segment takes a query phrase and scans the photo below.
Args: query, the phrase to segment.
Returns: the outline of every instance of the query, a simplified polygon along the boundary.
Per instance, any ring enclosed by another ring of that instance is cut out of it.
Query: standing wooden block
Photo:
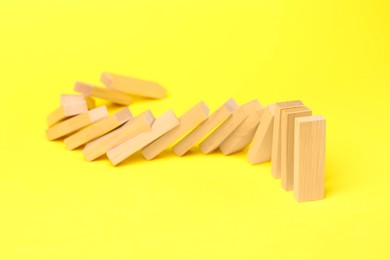
[[[103,118],[107,116],[108,112],[106,106],[103,106],[96,108],[78,115],[71,118],[63,121],[47,129],[46,132],[47,138],[50,140],[54,140],[72,133],[82,128]]]
[[[296,118],[295,122],[295,144],[294,149],[295,153],[294,162],[294,195],[297,201],[302,202],[306,201],[319,200],[324,198],[325,159],[325,150],[326,120],[321,116],[313,116],[309,117]]]
[[[281,114],[284,109],[292,108],[296,107],[301,106],[303,105],[301,101],[297,100],[295,101],[290,101],[278,103],[275,104],[274,124],[273,131],[272,150],[271,163],[272,161],[271,166],[272,175],[276,178],[280,178],[281,176],[281,136],[280,134],[281,130]]]
[[[179,125],[179,121],[175,115],[172,111],[167,111],[155,120],[150,130],[142,133],[134,137],[112,149],[107,152],[107,156],[113,165],[117,165],[118,164],[133,154],[158,138],[172,129]]]
[[[108,116],[82,129],[76,133],[66,138],[64,141],[68,149],[72,150],[99,137],[104,135],[114,129],[125,123],[128,120],[132,119],[132,115],[128,107],[127,107],[114,114]]]
[[[300,107],[292,108],[283,110],[281,116],[281,180],[282,186],[285,190],[289,191],[293,190],[294,184],[294,133],[295,119],[298,118],[312,115],[312,111],[306,107],[302,106]]]
[[[257,164],[271,160],[272,144],[272,138],[274,121],[274,117],[275,105],[268,105],[264,110],[263,116],[253,138],[252,143],[248,151],[247,156],[248,161],[252,164]]]
[[[182,156],[190,150],[197,142],[201,141],[204,137],[229,118],[230,115],[239,107],[237,103],[232,99],[230,99],[226,102],[210,116],[207,120],[202,123],[173,147],[173,150],[177,156]]]
[[[179,125],[145,147],[142,151],[143,156],[148,160],[152,159],[162,152],[163,150],[167,148],[173,143],[178,140],[186,134],[193,130],[197,126],[208,118],[209,109],[203,101],[192,108],[184,114],[179,118]]]
[[[74,91],[78,92],[88,97],[94,97],[106,100],[115,103],[123,105],[128,105],[132,102],[133,98],[129,95],[125,93],[118,91],[104,88],[98,87],[85,83],[80,82],[76,82],[75,86],[74,87]]]
[[[133,119],[131,119],[119,128],[89,143],[84,147],[83,152],[84,156],[86,160],[91,161],[103,155],[108,151],[132,138],[144,132],[149,130],[154,120],[154,117],[150,110],[149,110],[139,115]]]
[[[131,95],[135,95],[144,97],[155,98],[159,99],[160,98],[164,98],[166,95],[166,90],[162,86],[157,83],[149,81],[128,77],[110,73],[103,72],[101,78],[101,82],[105,84],[108,88],[126,93]]]
[[[255,134],[257,128],[262,118],[264,112],[264,108],[260,110],[256,111],[249,115],[247,119],[231,134],[224,140],[220,147],[221,152],[226,155],[232,154],[238,152],[242,150],[250,144]]]
[[[227,137],[247,118],[250,114],[254,112],[262,109],[262,107],[258,100],[254,100],[239,107],[236,111],[232,113],[231,117],[228,119],[220,126],[200,144],[200,149],[202,153],[207,154],[213,151],[218,148]]]
[[[65,94],[61,95],[61,106],[50,114],[48,115],[47,119],[47,123],[49,127],[65,119],[82,113],[88,111],[87,103],[86,102],[83,96],[79,95],[72,95]]]

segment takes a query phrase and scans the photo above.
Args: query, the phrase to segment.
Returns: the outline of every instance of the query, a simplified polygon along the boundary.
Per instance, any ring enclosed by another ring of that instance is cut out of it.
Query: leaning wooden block
[[[268,105],[264,110],[263,116],[258,127],[254,136],[250,147],[247,154],[247,158],[249,162],[253,164],[257,164],[271,160],[272,144],[272,137],[273,131],[274,117],[275,105]]]
[[[173,150],[177,156],[182,156],[190,150],[196,143],[200,141],[208,134],[228,119],[231,114],[239,107],[237,103],[232,99],[230,99],[226,102],[218,109],[205,121],[195,128],[191,133],[186,136],[173,147]]]
[[[325,159],[326,120],[321,116],[313,116],[309,117],[296,118],[295,122],[295,134],[294,151],[295,155],[294,160],[294,195],[297,201],[302,202],[306,201],[319,200],[324,198]]]
[[[101,82],[105,84],[108,88],[126,93],[131,95],[135,95],[144,97],[155,98],[164,98],[166,95],[166,90],[162,86],[157,83],[149,81],[119,75],[111,73],[103,72],[101,78]]]
[[[112,149],[107,152],[107,156],[113,165],[117,165],[118,164],[139,150],[143,148],[158,138],[172,129],[179,125],[179,121],[175,115],[172,111],[167,111],[155,120],[150,130],[142,133],[134,137]]]
[[[281,116],[281,176],[281,180],[282,186],[285,190],[289,191],[293,190],[294,182],[294,133],[295,119],[298,118],[312,115],[312,111],[306,107],[302,106],[300,107],[292,108],[283,110]]]
[[[108,116],[82,129],[76,133],[66,138],[64,141],[68,149],[72,150],[99,137],[104,135],[114,129],[125,123],[128,120],[132,119],[132,115],[128,107],[127,107],[114,114]]]
[[[74,87],[74,91],[78,92],[88,97],[94,97],[106,100],[115,103],[123,105],[128,105],[132,102],[133,98],[129,95],[119,91],[103,88],[80,82],[76,82]]]
[[[281,145],[280,147],[281,140],[281,136],[280,134],[281,130],[281,126],[280,122],[281,118],[281,114],[284,109],[292,108],[304,105],[301,101],[297,100],[295,101],[290,101],[278,103],[275,104],[274,124],[273,131],[272,150],[271,163],[272,161],[271,166],[272,175],[276,178],[280,178],[281,176]]]
[[[47,138],[50,140],[54,140],[72,133],[80,129],[101,119],[107,116],[108,112],[106,106],[103,106],[96,108],[78,115],[66,120],[59,123],[47,129],[46,132]]]
[[[84,156],[86,160],[91,161],[103,155],[108,151],[132,138],[144,132],[149,130],[154,120],[155,120],[153,115],[150,110],[149,110],[139,115],[133,119],[131,119],[119,128],[89,143],[84,147],[83,152]]]
[[[220,147],[221,152],[226,155],[232,154],[238,152],[242,150],[250,144],[253,139],[254,135],[264,113],[264,109],[256,111],[249,115],[247,119],[235,130],[224,140]]]
[[[77,115],[87,111],[88,109],[87,104],[83,96],[79,95],[72,95],[65,94],[61,95],[61,106],[50,114],[48,115],[47,119],[47,123],[49,127],[69,117]]]
[[[146,160],[150,160],[154,158],[173,143],[188,133],[208,118],[209,109],[203,101],[192,108],[184,114],[179,118],[179,125],[162,136],[147,146],[141,151]]]
[[[202,153],[207,154],[213,151],[218,148],[227,137],[247,118],[252,112],[257,111],[262,109],[262,107],[258,100],[254,100],[239,107],[236,111],[232,113],[231,117],[228,119],[220,126],[200,144],[200,149]]]

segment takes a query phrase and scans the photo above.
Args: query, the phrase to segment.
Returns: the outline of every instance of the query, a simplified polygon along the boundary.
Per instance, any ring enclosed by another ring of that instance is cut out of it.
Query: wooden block
[[[228,136],[223,142],[220,147],[221,152],[226,155],[232,154],[240,151],[247,147],[252,141],[255,134],[257,128],[260,122],[264,112],[264,109],[261,109],[250,114],[239,127],[233,131],[233,133]]]
[[[47,138],[50,140],[54,140],[72,133],[82,128],[103,118],[107,116],[108,112],[106,106],[103,106],[96,108],[78,115],[71,118],[63,121],[47,129],[46,132]]]
[[[144,132],[149,130],[154,120],[155,120],[153,115],[150,110],[149,110],[139,115],[133,119],[131,119],[119,128],[89,143],[84,147],[83,152],[84,156],[86,160],[90,161],[94,160],[103,155],[108,151],[132,138]]]
[[[142,150],[142,153],[146,160],[150,160],[154,158],[173,143],[188,133],[208,118],[209,109],[203,101],[192,108],[184,114],[179,118],[179,125],[173,129],[163,135],[156,140],[151,143]]]
[[[308,108],[304,106],[293,108],[283,110],[281,116],[281,180],[282,186],[285,190],[289,191],[293,190],[294,184],[294,136],[295,119],[298,118],[312,115],[312,111]]]
[[[296,118],[295,122],[295,134],[294,151],[295,155],[294,160],[294,195],[297,201],[302,202],[306,201],[319,200],[324,198],[325,159],[326,120],[321,116],[313,116],[309,117]]]
[[[230,99],[226,102],[210,116],[207,120],[202,123],[173,147],[173,150],[177,156],[182,156],[190,150],[194,145],[200,141],[205,137],[212,131],[217,127],[227,120],[232,113],[239,107],[237,103],[232,99]]]
[[[166,95],[166,90],[162,86],[157,83],[149,81],[119,75],[111,73],[103,72],[101,78],[101,82],[105,84],[108,88],[126,93],[131,95],[135,95],[144,97],[155,98],[159,99],[160,98],[164,98]]]
[[[118,91],[99,87],[89,84],[80,82],[76,82],[75,86],[74,87],[74,91],[78,92],[88,97],[94,97],[106,100],[115,103],[123,105],[128,105],[132,102],[133,98],[129,95],[125,93]]]
[[[281,176],[281,162],[280,158],[281,154],[281,147],[280,145],[281,141],[281,137],[280,133],[281,129],[280,118],[281,120],[281,114],[284,109],[292,108],[304,105],[301,101],[297,100],[295,101],[290,101],[278,103],[275,104],[274,122],[273,133],[272,148],[271,163],[271,167],[272,175],[276,178],[280,178]]]
[[[82,95],[72,95],[64,94],[62,95],[61,96],[61,106],[50,114],[48,115],[47,119],[47,123],[49,127],[65,119],[82,113],[88,111],[87,104]]]
[[[172,111],[167,111],[155,120],[150,130],[142,133],[132,138],[110,150],[106,153],[109,159],[114,166],[118,164],[139,150],[143,148],[158,138],[172,129],[179,125],[179,121],[175,115]]]
[[[116,113],[108,116],[82,129],[76,133],[66,138],[64,141],[68,149],[72,150],[99,137],[104,135],[107,133],[123,124],[129,120],[132,119],[132,115],[128,107],[122,109]]]
[[[229,119],[228,119],[220,126],[200,144],[200,149],[202,153],[207,154],[213,151],[219,147],[222,143],[252,112],[262,109],[262,107],[258,100],[254,100],[241,106],[235,111],[232,114]]]
[[[257,164],[271,160],[272,144],[272,139],[274,120],[275,105],[268,105],[264,110],[263,116],[258,127],[254,136],[250,147],[248,151],[247,156],[248,161],[252,164]]]
[[[90,97],[89,97],[82,95],[67,94],[63,94],[62,96],[61,94],[61,103],[62,105],[75,103],[76,102],[83,102],[83,99],[86,103],[88,108],[88,110],[90,110],[96,107],[95,100]]]

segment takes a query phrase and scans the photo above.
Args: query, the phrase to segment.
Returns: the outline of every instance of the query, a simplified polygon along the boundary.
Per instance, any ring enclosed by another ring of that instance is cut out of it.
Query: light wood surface
[[[180,117],[179,118],[179,125],[173,129],[163,135],[148,145],[142,150],[142,154],[146,160],[150,160],[154,158],[164,150],[172,144],[178,140],[191,131],[201,123],[205,121],[208,117],[209,109],[205,103],[201,102],[189,110]]]
[[[232,99],[230,99],[226,102],[212,114],[209,117],[209,118],[202,123],[175,145],[173,148],[174,153],[179,156],[182,156],[190,150],[193,146],[204,138],[212,131],[217,127],[227,120],[232,113],[239,107],[237,103]]]
[[[172,111],[167,111],[155,120],[150,130],[142,133],[134,137],[112,149],[107,152],[107,156],[113,165],[117,165],[118,164],[139,150],[143,148],[158,138],[172,129],[179,125],[179,121],[175,115]]]
[[[65,119],[82,113],[88,111],[88,109],[86,101],[83,96],[79,95],[62,94],[60,98],[60,100],[61,106],[47,116],[47,124],[49,127]]]
[[[325,159],[326,119],[321,116],[313,116],[309,117],[297,118],[295,122],[295,145],[294,149],[295,153],[294,162],[294,195],[297,201],[302,202],[306,201],[319,200],[324,198]]]

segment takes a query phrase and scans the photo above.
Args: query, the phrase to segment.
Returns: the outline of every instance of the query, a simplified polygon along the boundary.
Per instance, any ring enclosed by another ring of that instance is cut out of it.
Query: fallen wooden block
[[[114,166],[118,164],[139,150],[143,148],[155,140],[175,127],[179,125],[179,121],[175,115],[172,111],[167,111],[155,120],[150,130],[142,133],[132,138],[110,150],[106,153],[109,159]]]
[[[68,149],[72,150],[97,138],[102,136],[123,124],[128,120],[132,119],[132,115],[128,107],[122,109],[116,113],[108,116],[84,128],[72,135],[66,138],[64,141]]]
[[[208,134],[228,119],[231,114],[239,107],[237,103],[232,99],[229,99],[206,120],[193,130],[191,133],[186,136],[173,147],[173,150],[177,156],[182,156],[190,150],[196,143],[200,141]]]
[[[62,121],[46,130],[46,135],[49,140],[54,140],[72,133],[82,128],[103,118],[107,116],[108,112],[106,106],[101,106],[78,115],[66,120]]]
[[[109,89],[120,91],[128,94],[151,98],[156,98],[158,99],[166,97],[166,90],[162,86],[157,83],[149,81],[119,75],[111,73],[103,72],[101,78],[101,82],[105,84]]]
[[[74,91],[78,92],[88,97],[94,97],[102,99],[113,102],[114,103],[124,105],[128,105],[132,102],[133,98],[129,95],[119,91],[94,86],[90,84],[80,82],[76,82],[74,87]]]
[[[247,154],[248,161],[252,164],[257,164],[265,162],[271,160],[272,144],[272,138],[274,121],[274,117],[275,105],[268,105],[264,110],[263,116],[257,129]]]
[[[262,109],[262,107],[258,100],[254,100],[241,106],[235,111],[233,112],[231,116],[210,135],[200,144],[200,149],[202,153],[207,154],[217,149],[222,143],[252,112]]]
[[[240,151],[247,147],[252,141],[255,134],[257,128],[262,118],[265,109],[261,109],[252,113],[247,117],[242,124],[237,127],[223,142],[220,146],[221,152],[226,155],[232,154]]]
[[[306,201],[319,200],[324,198],[325,159],[326,120],[321,116],[313,116],[309,117],[296,118],[295,122],[294,151],[295,155],[294,160],[294,195],[297,201],[302,202]]]
[[[132,119],[131,119],[119,128],[89,143],[84,147],[83,152],[84,156],[87,161],[92,161],[103,155],[108,151],[132,138],[144,132],[149,130],[154,120],[155,120],[153,115],[150,110],[149,110]]]
[[[72,95],[65,94],[61,95],[61,106],[47,116],[47,124],[49,127],[65,119],[82,113],[88,111],[88,109],[86,101],[83,96],[79,95]]]
[[[209,109],[203,101],[189,110],[180,117],[179,118],[179,125],[173,129],[163,135],[148,145],[142,150],[142,154],[147,160],[151,160],[167,148],[173,143],[188,133],[208,118]]]
[[[283,110],[281,116],[281,176],[281,180],[282,186],[285,190],[289,191],[293,190],[294,184],[294,135],[295,119],[298,118],[312,115],[312,111],[308,108],[304,106],[293,108]]]
[[[280,178],[281,176],[281,134],[280,136],[281,128],[281,114],[284,109],[295,108],[293,107],[303,106],[302,102],[298,100],[294,101],[290,101],[278,103],[275,104],[274,122],[273,133],[272,147],[271,164],[271,169],[272,175],[276,178]]]
[[[96,107],[96,105],[95,100],[90,97],[88,97],[84,95],[65,94],[64,94],[62,95],[61,96],[61,103],[62,105],[69,104],[67,105],[71,104],[84,101],[86,102],[88,110],[90,110]]]

